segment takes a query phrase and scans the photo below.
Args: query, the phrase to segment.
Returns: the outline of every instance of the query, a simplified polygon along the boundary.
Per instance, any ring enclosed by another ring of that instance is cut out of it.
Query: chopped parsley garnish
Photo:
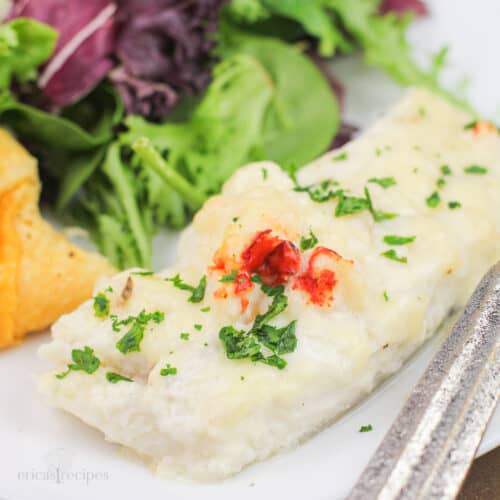
[[[464,168],[464,172],[467,174],[482,175],[486,174],[489,170],[485,167],[477,165],[471,165],[469,166]]]
[[[368,208],[375,222],[381,222],[385,220],[396,218],[398,214],[385,212],[374,209],[371,197],[369,190],[365,187],[364,191],[365,191],[366,200],[368,205]]]
[[[200,311],[206,313],[204,312],[208,312],[212,309],[211,308],[210,306],[207,306],[202,308],[201,307]]]
[[[110,302],[107,296],[103,293],[98,293],[94,298],[93,307],[95,316],[99,318],[105,318],[109,315],[110,309]]]
[[[478,120],[476,119],[474,120],[469,122],[464,126],[464,130],[468,130],[472,129],[477,126]]]
[[[219,282],[226,283],[230,282],[234,282],[236,281],[236,277],[239,273],[240,272],[236,269],[234,269],[228,274],[222,276],[219,280]]]
[[[295,330],[296,320],[281,328],[269,324],[268,322],[285,310],[288,305],[288,300],[284,293],[284,286],[271,287],[264,285],[261,289],[267,294],[273,297],[273,301],[265,313],[256,317],[252,328],[248,331],[238,330],[231,326],[223,327],[219,332],[219,337],[224,347],[228,359],[239,359],[248,358],[252,361],[259,362],[281,369],[285,368],[287,362],[280,356],[294,351],[297,344]],[[271,353],[267,355],[263,349],[267,349]]]
[[[459,201],[451,201],[447,203],[449,204],[448,205],[449,209],[454,209],[461,208],[462,205],[461,204]]]
[[[280,295],[284,293],[284,286],[282,285],[273,286],[267,285],[261,285],[261,290],[267,295],[271,297],[274,297]]]
[[[394,177],[389,177],[377,178],[373,177],[368,180],[368,182],[377,184],[383,188],[386,189],[391,186],[396,185],[396,181]]]
[[[452,175],[452,171],[450,167],[447,165],[442,165],[440,168],[442,174],[446,176],[451,175]]]
[[[113,292],[113,288],[110,286],[108,286],[105,290],[105,292],[113,293],[111,292]]]
[[[197,331],[201,331],[203,327],[203,325],[199,324],[194,324],[194,327]]]
[[[115,384],[119,382],[120,381],[133,382],[133,380],[131,379],[114,372],[107,372],[106,374],[106,378],[110,383]]]
[[[282,291],[281,293],[277,293],[273,296],[273,300],[267,311],[264,313],[256,316],[252,330],[256,331],[264,327],[266,323],[272,319],[277,316],[287,308],[288,304],[288,298]],[[277,286],[274,290],[276,290]]]
[[[441,200],[439,193],[436,191],[435,191],[426,199],[426,203],[429,207],[434,208],[435,208],[440,204]]]
[[[141,276],[147,277],[148,276],[153,276],[155,273],[152,271],[139,271],[135,272],[131,272],[130,274],[132,275]]]
[[[340,217],[353,214],[358,213],[365,210],[369,208],[369,204],[367,199],[363,198],[348,196],[344,195],[343,191],[340,191],[339,196],[339,200],[335,212],[335,217]]]
[[[384,289],[383,294],[384,301],[388,302],[389,301],[389,297],[386,289],[385,291]]]
[[[348,157],[347,151],[346,153],[345,151],[339,154],[334,157],[333,158],[334,161],[342,161],[347,159]]]
[[[285,360],[281,357],[274,354],[266,357],[261,353],[257,353],[252,359],[252,361],[259,362],[275,367],[281,370],[285,368],[287,364]]]
[[[202,301],[204,297],[206,288],[207,281],[206,274],[202,277],[199,283],[196,287],[186,283],[181,279],[179,274],[178,274],[172,278],[166,278],[165,281],[169,281],[173,283],[174,287],[191,292],[191,295],[188,299],[188,301],[194,303],[198,303]]]
[[[279,328],[266,324],[259,329],[257,329],[255,334],[261,343],[277,354],[283,354],[293,352],[295,349],[297,344],[297,340],[295,332],[296,320],[289,323],[286,327]]]
[[[384,243],[391,245],[403,245],[411,243],[416,239],[416,236],[405,236],[389,235],[385,235],[383,239]]]
[[[424,117],[426,116],[426,109],[423,107],[419,107],[418,113],[419,111],[419,116],[423,118]]]
[[[325,180],[318,184],[314,184],[307,186],[303,187],[298,185],[294,188],[294,191],[299,192],[307,192],[312,201],[319,203],[325,202],[337,197],[342,193],[342,189],[332,189],[339,185],[338,181],[329,180]]]
[[[160,374],[161,376],[176,375],[177,373],[177,369],[176,367],[172,367],[171,365],[167,363],[165,368],[163,368],[160,370]]]
[[[56,378],[61,379],[65,378],[71,371],[83,371],[89,374],[93,374],[100,366],[100,361],[94,354],[94,350],[87,346],[85,346],[83,350],[77,349],[73,349],[71,355],[73,363],[67,365],[67,371],[56,375]]]
[[[240,217],[233,217],[232,220],[233,224],[234,223],[238,222],[239,218]]]
[[[407,257],[403,256],[398,256],[398,255],[394,249],[390,249],[380,254],[383,256],[389,259],[402,263],[407,263]]]
[[[188,333],[182,333],[181,332],[180,337],[182,340],[187,340],[185,341],[189,340],[190,334]]]
[[[260,352],[261,347],[257,342],[253,336],[243,330],[237,330],[232,326],[224,326],[219,332],[219,337],[225,349],[226,355],[229,359],[240,359],[254,356],[255,355]]]
[[[250,281],[254,283],[261,284],[263,283],[262,278],[257,274],[253,274],[250,279]]]
[[[300,242],[300,249],[303,251],[310,249],[312,249],[318,242],[318,240],[312,230],[309,230],[309,237],[302,236]]]
[[[120,331],[120,326],[128,325],[132,325],[128,332],[116,343],[117,349],[124,354],[127,354],[131,352],[140,352],[140,345],[143,339],[146,326],[151,322],[158,324],[164,320],[164,313],[159,311],[147,313],[143,310],[136,316],[130,316],[123,320],[118,320],[116,317],[112,318],[112,326],[114,331]]]
[[[375,153],[377,157],[381,155],[382,151],[378,146],[375,150]]]
[[[373,430],[373,428],[371,424],[367,425],[364,425],[360,427],[359,431],[360,433],[369,432]]]
[[[262,173],[263,180],[267,180],[268,176],[268,170],[265,168],[263,168],[261,169]]]
[[[437,187],[440,189],[444,188],[444,187],[446,184],[446,180],[443,178],[439,178],[436,182]]]

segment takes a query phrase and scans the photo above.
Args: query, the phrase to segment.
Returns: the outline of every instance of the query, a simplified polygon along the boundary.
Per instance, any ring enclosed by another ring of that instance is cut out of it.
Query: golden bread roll
[[[0,129],[0,349],[16,344],[28,333],[45,329],[61,315],[72,310],[91,295],[96,277],[112,274],[115,270],[102,256],[84,251],[73,244],[51,227],[41,216],[38,205],[40,189],[36,160],[5,130]]]

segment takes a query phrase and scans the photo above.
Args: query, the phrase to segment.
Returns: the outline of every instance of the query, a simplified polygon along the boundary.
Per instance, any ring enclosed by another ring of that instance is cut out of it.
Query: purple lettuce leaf
[[[21,16],[30,17],[53,26],[59,33],[58,43],[51,59],[43,68],[38,82],[45,96],[53,105],[62,106],[74,103],[92,90],[114,65],[112,57],[115,44],[115,26],[114,15],[117,7],[109,0],[88,0],[83,2],[79,0],[15,0],[10,18]]]
[[[190,95],[198,93],[203,90],[210,80],[212,61],[210,53],[214,45],[214,35],[218,12],[224,0],[118,0],[118,9],[117,16],[118,30],[116,56],[120,64],[119,70],[113,72],[110,77],[117,85],[129,112],[136,113],[155,119],[159,119],[171,110],[180,95]]]
[[[398,14],[404,14],[408,12],[411,12],[419,16],[428,14],[428,10],[426,4],[421,0],[383,0],[380,7],[380,12],[383,14],[390,12],[394,12]]]
[[[159,120],[167,114],[175,105],[179,98],[179,93],[168,84],[160,82],[151,81],[134,77],[127,72],[122,65],[112,70],[109,77],[114,84],[122,98],[126,109],[135,114],[139,114],[153,120]]]

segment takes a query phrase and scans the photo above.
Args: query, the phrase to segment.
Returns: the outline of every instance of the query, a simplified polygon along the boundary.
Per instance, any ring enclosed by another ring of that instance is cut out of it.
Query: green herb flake
[[[261,284],[263,283],[262,278],[257,274],[253,274],[250,279],[250,280],[252,283]]]
[[[485,167],[477,165],[471,165],[469,166],[464,168],[464,172],[467,174],[479,175],[483,175],[487,173],[488,169]]]
[[[207,281],[206,274],[202,277],[199,283],[196,287],[188,284],[184,282],[181,278],[179,274],[171,278],[166,278],[165,280],[173,283],[174,287],[183,290],[190,291],[191,295],[188,299],[188,301],[194,303],[198,303],[202,301],[204,297],[206,288]]]
[[[383,256],[389,259],[402,263],[407,263],[407,257],[403,256],[404,257],[398,256],[398,255],[394,249],[390,249],[380,254]]]
[[[451,201],[447,203],[449,204],[448,205],[449,209],[453,209],[451,210],[457,209],[462,207],[462,204],[458,201]]]
[[[97,371],[100,365],[100,361],[94,354],[94,350],[87,346],[85,346],[83,350],[77,349],[73,349],[71,355],[73,362],[72,364],[68,364],[67,371],[56,375],[56,378],[61,379],[65,378],[71,371],[83,371],[88,374],[92,374]]]
[[[284,286],[282,285],[273,286],[267,285],[261,285],[261,290],[267,295],[271,297],[275,297],[283,294],[284,292]]]
[[[441,200],[439,193],[436,191],[435,191],[426,199],[426,203],[429,207],[434,208],[435,208],[440,204]]]
[[[109,315],[110,309],[110,302],[107,296],[103,293],[98,293],[94,298],[93,308],[94,310],[94,315],[99,318],[105,318]]]
[[[344,152],[341,153],[333,157],[333,160],[336,161],[343,161],[348,159],[348,153],[344,151]]]
[[[268,170],[265,168],[263,168],[261,169],[262,173],[263,180],[267,180],[268,176]]]
[[[133,380],[131,379],[114,372],[107,372],[106,374],[106,378],[110,383],[115,384],[119,382],[120,381],[133,382]]]
[[[182,333],[181,332],[180,337],[182,340],[187,340],[185,341],[189,340],[190,334],[188,333]]]
[[[139,271],[135,272],[132,272],[129,274],[133,275],[146,277],[153,276],[155,273],[152,271]]]
[[[305,251],[312,248],[317,245],[318,241],[317,237],[315,235],[312,230],[309,230],[309,237],[302,236],[300,242],[300,250]]]
[[[239,217],[233,217],[232,220],[233,223],[237,223],[239,219]]]
[[[172,367],[171,365],[167,363],[165,368],[163,368],[160,370],[160,374],[161,376],[176,375],[177,373],[177,369],[176,367]]]
[[[357,197],[345,196],[341,190],[339,197],[339,200],[336,207],[335,212],[335,217],[340,217],[344,216],[351,215],[361,212],[369,208],[369,204],[367,199]]]
[[[225,283],[236,282],[236,277],[239,273],[239,270],[235,269],[229,273],[225,275],[222,276],[219,280],[219,282]]]
[[[241,382],[242,381],[246,380],[245,379],[245,378],[242,374],[240,377]]]
[[[389,177],[377,178],[373,177],[368,180],[368,182],[377,184],[381,187],[385,189],[392,186],[397,184],[396,180],[393,176]]]
[[[423,107],[419,107],[419,108],[418,112],[420,117],[422,118],[426,116],[426,109]]]
[[[194,328],[198,331],[201,331],[203,327],[203,325],[201,324],[194,324]]]
[[[464,130],[469,130],[475,128],[478,122],[478,120],[476,119],[469,122],[464,126]]]
[[[253,357],[253,361],[258,361],[281,370],[285,368],[287,364],[287,363],[284,359],[279,356],[275,355],[271,355],[267,357],[263,356],[260,352],[259,354]]]
[[[112,293],[113,293],[114,290],[113,289],[111,286],[108,286],[105,290],[105,292]]]
[[[442,165],[440,168],[441,173],[445,176],[447,176],[452,175],[452,171],[450,167],[447,165]]]
[[[389,235],[385,235],[383,238],[384,243],[391,245],[405,245],[413,242],[416,238],[416,236],[405,236]]]
[[[284,369],[288,363],[279,355],[293,352],[297,344],[295,330],[296,320],[281,328],[269,324],[270,320],[285,310],[288,304],[288,300],[284,293],[284,286],[270,287],[263,285],[262,290],[274,299],[265,313],[256,317],[253,326],[249,331],[237,330],[232,326],[223,327],[218,333],[228,359],[239,359],[248,358],[254,362],[260,362],[279,369]],[[262,349],[270,350],[272,355],[266,355]]]
[[[308,186],[302,186],[296,185],[293,191],[300,192],[307,192],[311,200],[317,203],[323,203],[337,197],[342,193],[342,189],[338,189],[339,183],[336,181],[328,179],[317,184],[313,184]]]
[[[389,297],[386,289],[385,291],[384,289],[383,293],[383,297],[385,302],[388,302],[389,301]]]
[[[443,178],[439,178],[436,182],[437,187],[440,189],[444,188],[444,187],[446,184],[446,180]]]
[[[360,433],[369,432],[373,430],[373,428],[371,424],[367,425],[364,425],[360,427],[359,431]]]
[[[242,330],[237,330],[232,326],[224,326],[219,332],[219,337],[224,347],[228,359],[240,359],[250,357],[260,352],[260,346],[254,338],[249,333]]]
[[[397,217],[397,214],[380,211],[374,208],[369,190],[365,187],[364,191],[365,191],[366,200],[368,205],[368,208],[375,222],[381,222],[385,220],[389,220]]]
[[[382,152],[381,148],[377,147],[375,150],[375,154],[377,157],[381,156]]]
[[[119,332],[121,326],[132,325],[128,332],[116,343],[117,349],[123,354],[127,354],[131,352],[140,352],[140,345],[144,336],[145,329],[150,321],[158,324],[164,320],[164,313],[159,311],[147,313],[143,310],[136,316],[130,316],[123,320],[119,320],[115,317],[112,318],[112,324],[113,330]]]
[[[208,312],[212,309],[211,308],[210,306],[207,306],[200,309],[200,311],[204,313]]]

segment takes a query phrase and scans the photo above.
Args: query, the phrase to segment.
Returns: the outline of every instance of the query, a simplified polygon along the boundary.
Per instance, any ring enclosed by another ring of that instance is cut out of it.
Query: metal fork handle
[[[484,277],[473,294],[462,315],[420,379],[400,413],[349,495],[349,500],[412,500],[416,499],[435,500],[445,500],[455,498],[474,458],[479,443],[498,401],[500,393],[500,261]]]

